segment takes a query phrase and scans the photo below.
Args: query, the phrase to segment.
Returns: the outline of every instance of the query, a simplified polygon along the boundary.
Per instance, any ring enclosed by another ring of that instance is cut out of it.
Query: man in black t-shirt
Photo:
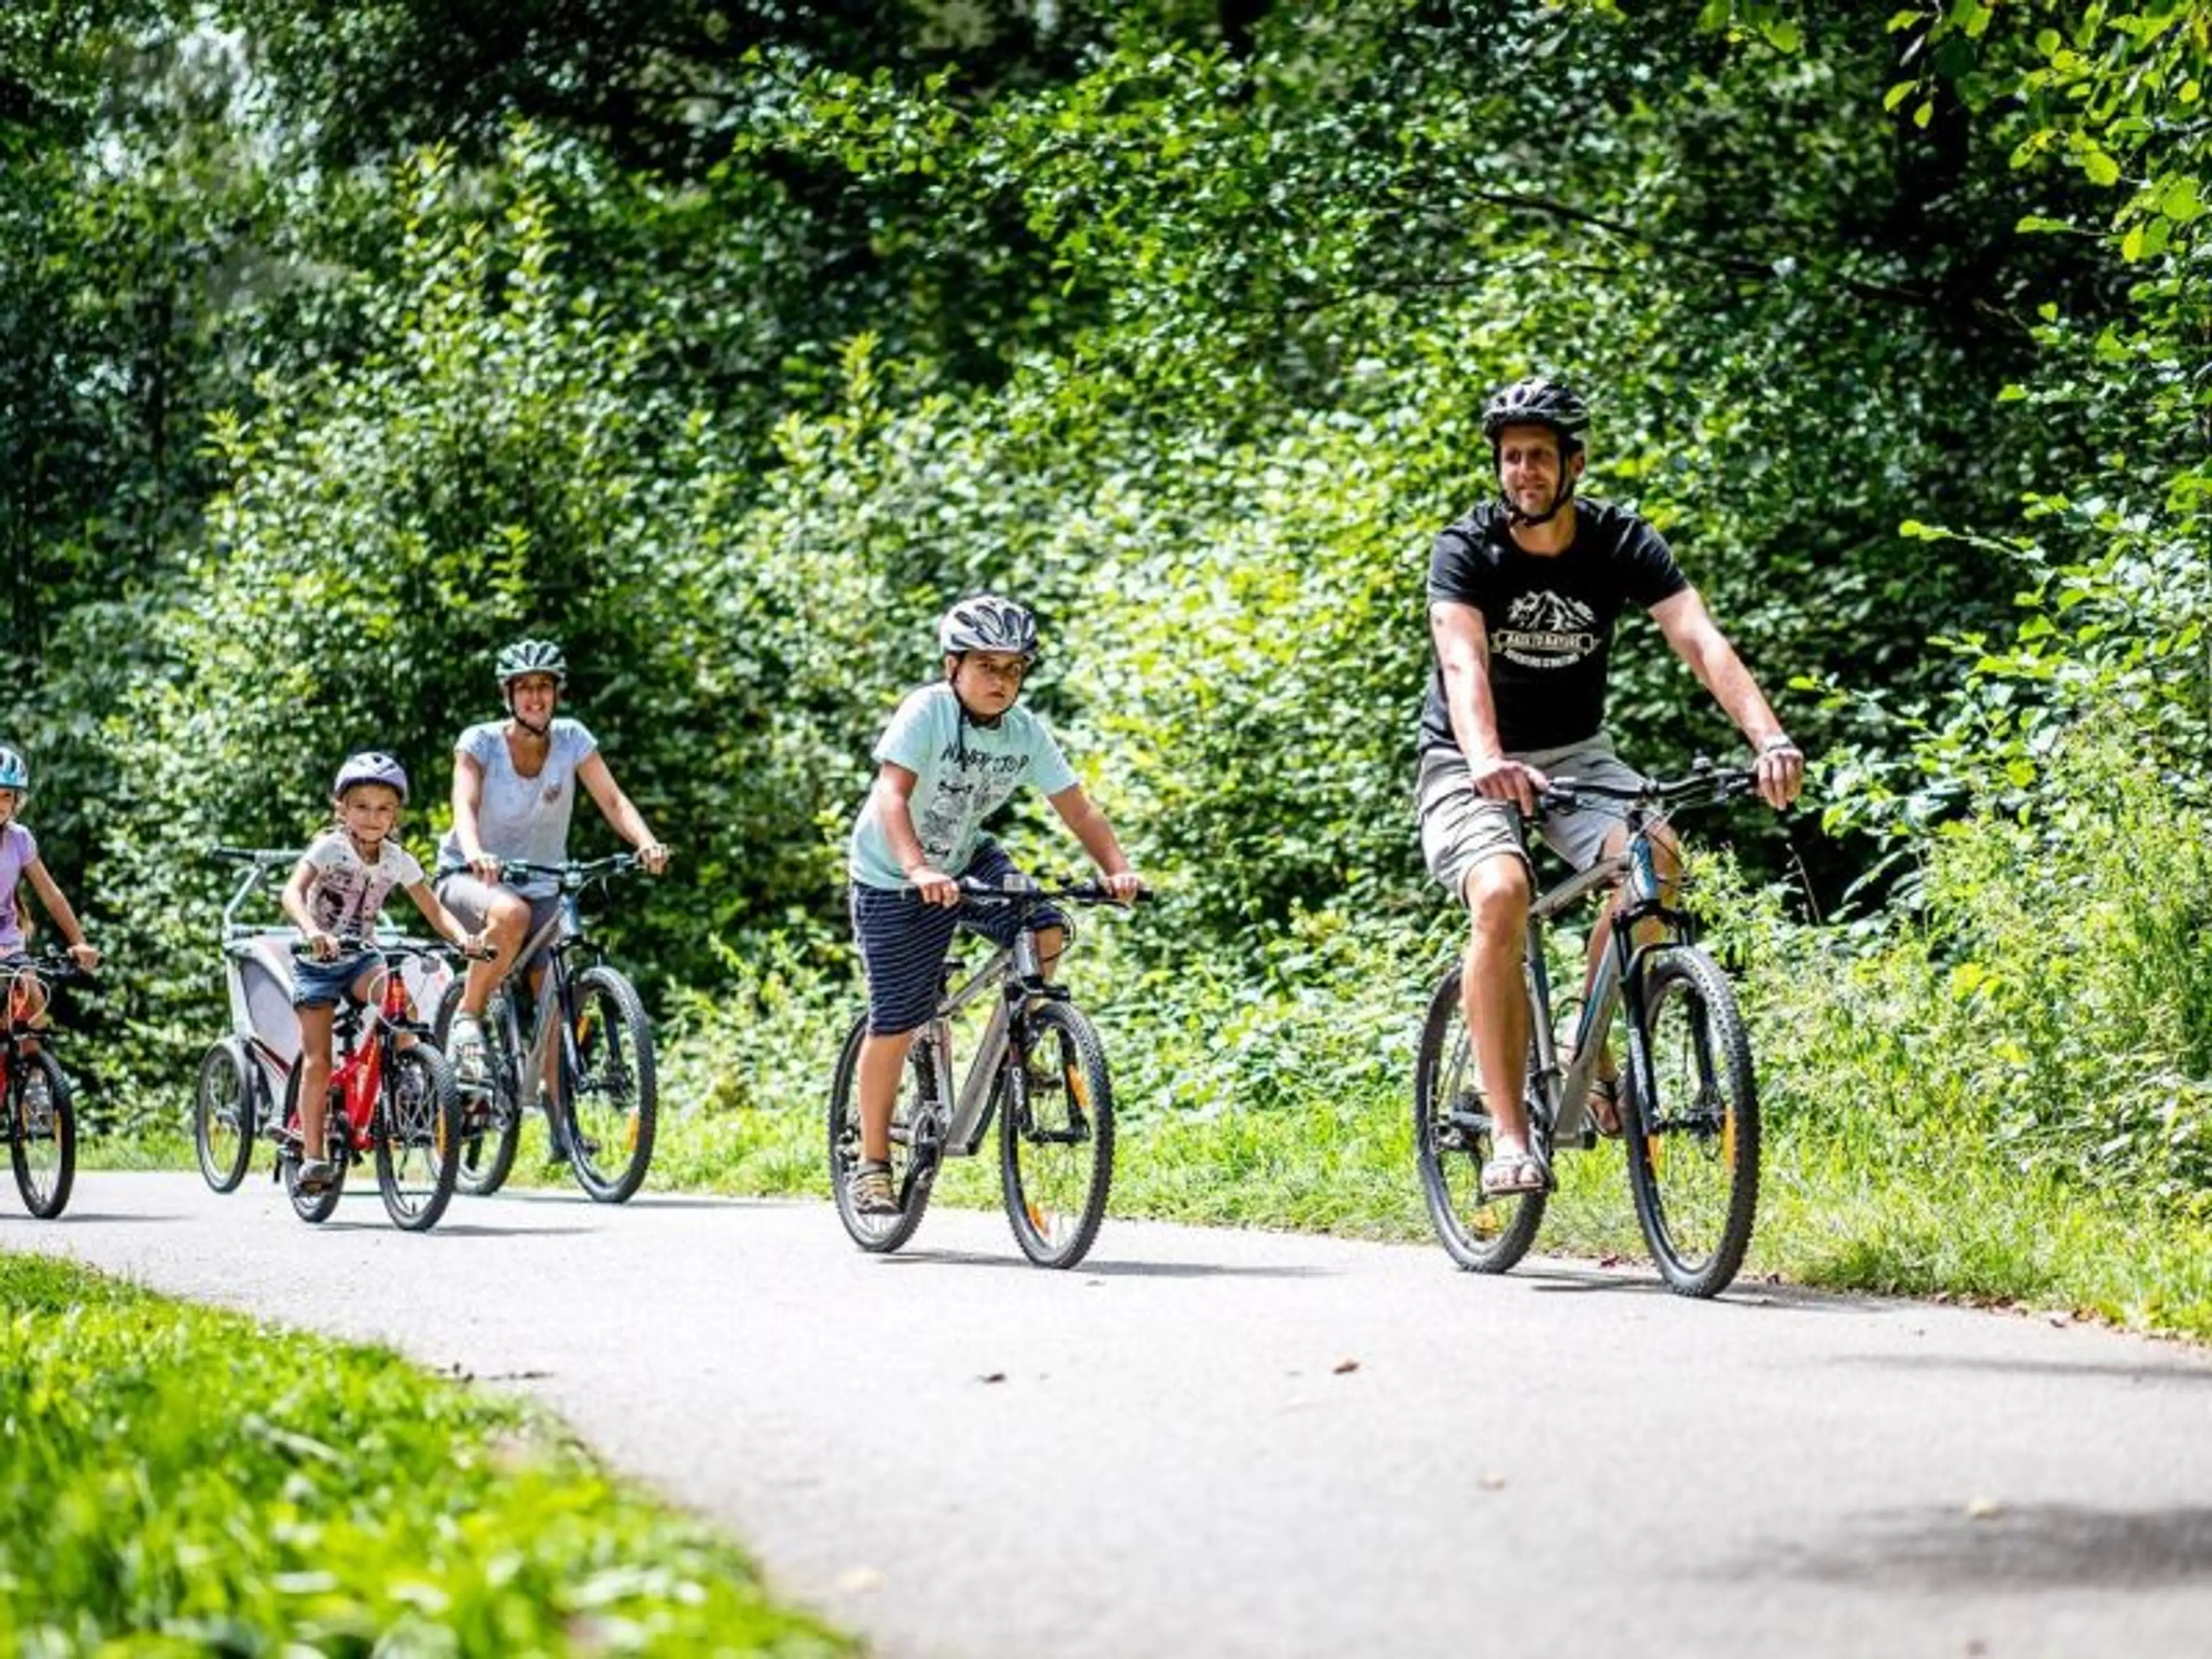
[[[1656,531],[1635,514],[1609,502],[1575,500],[1588,418],[1583,401],[1564,384],[1540,378],[1516,381],[1486,405],[1482,429],[1492,445],[1499,500],[1480,506],[1437,537],[1427,590],[1437,661],[1421,714],[1419,807],[1425,856],[1431,873],[1468,907],[1473,924],[1463,969],[1464,1006],[1493,1121],[1493,1155],[1481,1174],[1486,1194],[1547,1190],[1551,1173],[1528,1138],[1522,1075],[1529,1036],[1522,966],[1534,880],[1516,811],[1532,817],[1551,774],[1629,787],[1638,776],[1617,759],[1602,725],[1613,623],[1631,603],[1645,610],[1756,750],[1759,793],[1778,811],[1802,788],[1804,760]],[[1580,870],[1620,849],[1626,836],[1618,807],[1593,805],[1547,816],[1539,827],[1547,842]],[[1602,1128],[1619,1130],[1618,1086],[1601,1077],[1593,1107]],[[1672,878],[1676,851],[1662,833],[1662,875]],[[1606,943],[1602,927],[1592,936],[1592,962]]]

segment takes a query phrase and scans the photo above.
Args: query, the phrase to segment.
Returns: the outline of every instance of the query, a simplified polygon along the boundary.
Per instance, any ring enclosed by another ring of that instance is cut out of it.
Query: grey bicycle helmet
[[[1575,454],[1583,448],[1582,434],[1589,423],[1589,410],[1579,395],[1565,384],[1540,375],[1520,380],[1494,393],[1484,408],[1481,424],[1484,435],[1495,447],[1503,428],[1513,424],[1540,424],[1557,434],[1564,456]]]
[[[339,769],[332,790],[333,799],[341,799],[349,788],[361,784],[379,784],[395,789],[404,805],[409,798],[409,779],[402,764],[390,754],[380,751],[363,751],[349,757]]]
[[[30,789],[30,777],[27,762],[17,750],[0,745],[0,788],[27,794]]]
[[[514,679],[533,673],[550,674],[558,686],[566,686],[567,665],[562,647],[554,641],[526,637],[506,646],[498,652],[495,659],[495,677],[503,690]]]
[[[986,593],[966,598],[954,604],[941,618],[937,633],[941,651],[950,655],[982,651],[1019,654],[1025,661],[1035,661],[1039,653],[1038,632],[1034,617],[1025,607],[1001,597]]]

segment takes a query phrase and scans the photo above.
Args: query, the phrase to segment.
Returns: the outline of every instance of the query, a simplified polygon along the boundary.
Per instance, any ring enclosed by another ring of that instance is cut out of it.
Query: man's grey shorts
[[[1417,805],[1425,860],[1431,875],[1463,903],[1466,878],[1477,865],[1493,856],[1509,854],[1530,866],[1516,807],[1476,793],[1464,756],[1454,750],[1431,749],[1420,756],[1417,787]],[[1622,803],[1591,800],[1573,810],[1543,813],[1537,826],[1545,842],[1577,872],[1589,867],[1601,857],[1607,839],[1626,819]],[[1641,776],[1617,757],[1610,738],[1602,733],[1565,747],[1509,755],[1554,779],[1567,778],[1626,788],[1642,782]]]

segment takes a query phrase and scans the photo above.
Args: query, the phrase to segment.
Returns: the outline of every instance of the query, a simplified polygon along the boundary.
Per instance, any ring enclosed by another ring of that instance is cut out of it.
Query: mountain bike
[[[594,860],[553,865],[502,860],[501,878],[556,880],[562,902],[558,912],[526,940],[517,960],[527,964],[542,950],[544,955],[530,1040],[525,1044],[512,972],[492,994],[481,1020],[485,1048],[483,1080],[462,1085],[464,1111],[457,1178],[462,1191],[486,1196],[501,1188],[514,1169],[526,1106],[544,1104],[558,1156],[565,1156],[583,1190],[596,1201],[620,1204],[638,1191],[649,1166],[657,1127],[656,1057],[650,1024],[635,986],[587,937],[578,901],[581,891],[638,868],[635,854],[620,854]],[[441,1048],[447,1047],[464,987],[458,979],[440,1000],[434,1024]],[[580,951],[592,959],[580,968],[570,961]]]
[[[9,1157],[18,1189],[31,1216],[45,1220],[59,1217],[69,1200],[75,1171],[76,1133],[70,1083],[52,1050],[57,1036],[50,1026],[32,1027],[28,1017],[48,1002],[55,983],[87,975],[66,953],[50,953],[11,963],[4,969],[9,987],[0,1006],[0,1027],[4,1027],[4,1097]]]
[[[361,951],[381,958],[380,983],[371,1010],[341,1000],[333,1017],[338,1060],[330,1077],[325,1112],[325,1156],[333,1170],[327,1184],[310,1190],[298,1179],[303,1155],[299,1108],[303,1066],[293,1066],[287,1077],[277,1171],[296,1213],[304,1220],[319,1224],[335,1212],[350,1162],[373,1153],[380,1194],[391,1221],[404,1231],[428,1231],[441,1218],[454,1192],[461,1117],[453,1076],[443,1054],[430,1042],[430,1027],[411,1015],[401,966],[410,957],[441,955],[446,947],[346,939],[341,952]],[[295,957],[305,957],[305,942],[292,946]],[[401,1047],[402,1034],[416,1039]]]
[[[284,1121],[279,1108],[298,1056],[300,1036],[297,1012],[291,1005],[291,948],[300,936],[289,920],[254,921],[248,912],[258,906],[265,915],[276,910],[276,895],[302,854],[298,848],[251,848],[220,846],[208,849],[210,858],[243,866],[222,915],[221,947],[230,1029],[204,1051],[198,1071],[191,1116],[195,1147],[203,1176],[216,1193],[229,1193],[240,1184],[251,1164],[254,1141],[264,1136],[282,1147]],[[407,957],[402,971],[415,1008],[434,1007],[451,974],[444,953],[428,951]]]
[[[852,1200],[849,1177],[862,1152],[855,1075],[867,1027],[866,1013],[853,1022],[836,1066],[828,1109],[829,1174],[839,1215],[853,1241],[872,1253],[896,1251],[918,1228],[943,1159],[975,1155],[997,1115],[1003,1201],[1016,1242],[1030,1262],[1065,1269],[1080,1261],[1092,1245],[1104,1213],[1111,1180],[1114,1143],[1113,1094],[1103,1044],[1090,1019],[1073,1004],[1066,987],[1045,979],[1034,934],[1024,927],[1011,946],[998,947],[963,984],[951,989],[956,969],[947,963],[934,1013],[912,1044],[891,1122],[892,1178],[901,1212],[894,1217],[863,1216]],[[963,879],[959,884],[969,899],[1014,907],[1024,918],[1049,902],[1090,906],[1117,902],[1096,880],[1057,888],[993,886]],[[956,1091],[951,1021],[962,1010],[995,991],[999,996]]]
[[[1700,763],[1686,776],[1625,790],[1559,778],[1539,799],[1545,807],[1571,807],[1590,797],[1624,803],[1628,836],[1623,852],[1557,885],[1531,904],[1524,966],[1531,1031],[1525,1094],[1532,1138],[1548,1167],[1555,1152],[1595,1146],[1598,1135],[1588,1106],[1601,1048],[1617,1027],[1626,1041],[1620,1124],[1638,1224],[1666,1284],[1680,1294],[1707,1298],[1724,1290],[1738,1272],[1752,1237],[1759,1182],[1760,1125],[1748,1039],[1729,978],[1698,943],[1692,916],[1668,902],[1657,872],[1652,833],[1682,807],[1719,804],[1755,788],[1755,773]],[[1455,963],[1433,991],[1420,1038],[1414,1085],[1414,1143],[1430,1214],[1444,1248],[1462,1267],[1491,1273],[1509,1271],[1531,1247],[1546,1209],[1545,1192],[1485,1196],[1480,1171],[1492,1153],[1492,1120],[1483,1099]],[[1545,927],[1587,895],[1610,888],[1611,934],[1573,1028],[1571,1064],[1560,1063],[1544,947]]]

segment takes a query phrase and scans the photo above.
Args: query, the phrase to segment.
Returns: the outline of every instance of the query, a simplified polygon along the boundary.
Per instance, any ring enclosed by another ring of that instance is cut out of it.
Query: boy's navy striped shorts
[[[893,1036],[926,1025],[934,1012],[942,971],[957,930],[965,927],[1000,945],[1011,945],[1022,926],[1032,932],[1067,926],[1065,915],[1049,904],[1030,910],[1024,919],[1014,907],[964,900],[957,908],[922,904],[909,889],[884,890],[854,883],[850,887],[851,915],[866,969],[868,992],[868,1030],[872,1036]],[[1019,872],[998,843],[986,837],[960,875],[997,886]]]

